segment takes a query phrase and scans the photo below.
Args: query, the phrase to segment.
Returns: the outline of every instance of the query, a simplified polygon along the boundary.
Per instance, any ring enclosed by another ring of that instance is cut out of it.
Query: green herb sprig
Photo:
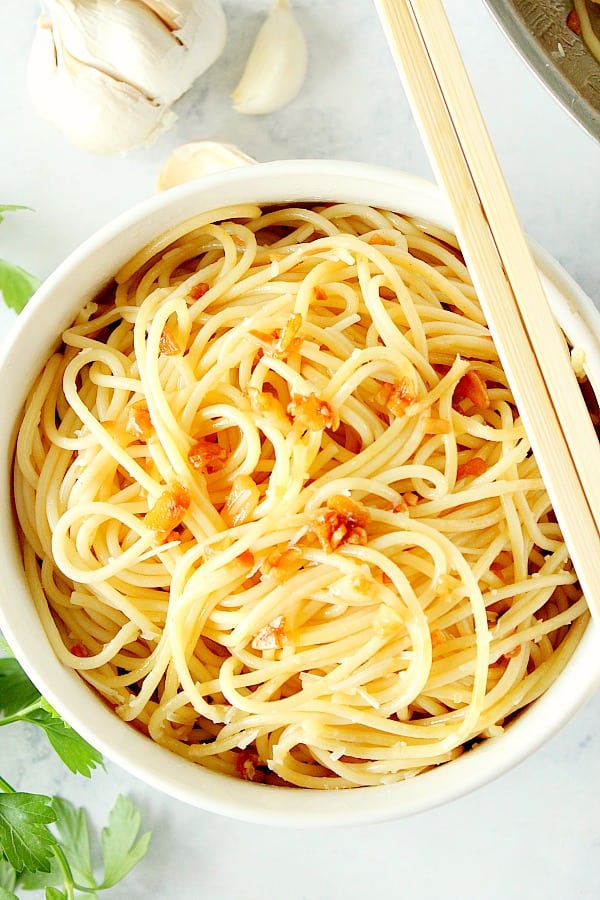
[[[102,860],[102,877],[95,876],[88,819],[84,809],[76,807],[61,797],[17,791],[0,775],[0,900],[18,900],[15,890],[44,889],[46,900],[71,900],[83,896],[94,898],[98,892],[113,888],[146,855],[151,833],[140,834],[141,816],[129,799],[119,796],[101,833],[99,853]],[[0,650],[8,655],[0,657],[0,727],[22,722],[41,728],[60,758],[71,771],[89,777],[94,769],[103,764],[102,756],[59,717],[26,675],[4,641],[0,639]]]
[[[17,312],[21,312],[32,295],[40,285],[40,280],[17,265],[0,258],[0,291],[7,306]],[[0,204],[0,224],[5,217],[2,213],[28,209],[29,207],[11,204]],[[0,893],[0,900],[3,899]]]

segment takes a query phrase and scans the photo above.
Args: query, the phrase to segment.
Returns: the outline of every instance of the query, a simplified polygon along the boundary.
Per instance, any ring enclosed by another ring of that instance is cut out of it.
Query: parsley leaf
[[[72,872],[79,884],[94,889],[96,886],[93,871],[88,823],[86,814],[83,808],[77,808],[65,799],[55,796],[52,801],[52,806],[56,814],[56,826],[63,848],[71,867]]]
[[[7,306],[18,313],[22,311],[30,298],[40,285],[41,281],[16,264],[0,259],[0,290]]]
[[[151,834],[147,832],[138,839],[141,821],[140,814],[130,801],[123,796],[119,796],[113,809],[109,815],[109,822],[107,827],[102,830],[101,839],[104,867],[104,877],[99,889],[104,889],[116,885],[141,859],[147,852]]]
[[[55,751],[71,771],[89,777],[93,769],[102,764],[102,755],[60,718],[56,712],[40,694],[24,672],[14,657],[0,658],[0,712],[4,713],[4,718],[0,717],[0,726],[17,721],[24,721],[36,725],[44,730],[48,740]]]
[[[23,671],[16,659],[12,658],[0,658],[0,710],[7,716],[12,716],[36,702],[41,695]]]
[[[101,754],[86,741],[55,713],[44,709],[40,709],[31,714],[22,717],[24,721],[28,721],[42,728],[50,744],[66,766],[74,773],[90,777],[92,770],[103,763]]]
[[[33,872],[26,870],[18,876],[17,886],[24,891],[38,890],[51,886],[59,885],[63,883],[63,873],[55,855],[50,861],[50,872],[45,872],[39,871]]]
[[[141,860],[148,850],[150,833],[139,836],[141,817],[131,802],[120,796],[109,816],[108,826],[102,830],[101,845],[104,868],[102,884],[97,884],[94,874],[88,822],[85,811],[60,798],[14,791],[0,774],[0,900],[19,900],[13,892],[17,887],[26,890],[45,889],[46,900],[67,900],[76,896],[73,891],[81,891],[91,900],[96,900],[96,891],[111,889]],[[93,768],[102,764],[102,756],[72,729],[40,694],[23,671],[0,634],[0,726],[24,721],[42,728],[54,749],[71,771],[89,776]]]
[[[13,891],[16,884],[16,873],[13,867],[4,856],[0,853],[0,900],[2,900],[2,889],[4,889],[7,893]]]
[[[130,801],[120,795],[109,817],[108,826],[102,830],[101,843],[104,868],[103,882],[98,885],[94,876],[88,819],[84,809],[76,807],[62,798],[54,797],[50,803],[57,819],[53,826],[58,836],[57,856],[61,855],[67,866],[75,888],[86,893],[87,897],[93,900],[97,897],[96,892],[110,889],[123,879],[147,852],[150,836],[149,832],[139,837],[140,815]],[[49,871],[25,872],[18,878],[18,886],[26,890],[55,887],[63,883],[63,872],[55,859],[51,863]]]
[[[13,893],[7,889],[0,885],[0,900],[18,900],[18,897]]]
[[[24,869],[50,871],[51,860],[56,839],[46,826],[57,818],[51,806],[51,798],[47,796],[20,792],[0,794],[0,849],[18,874]]]
[[[0,291],[7,306],[20,313],[23,309],[32,295],[41,284],[40,280],[16,264],[0,259]],[[2,213],[11,211],[24,210],[29,210],[31,207],[13,204],[0,204],[0,224],[4,218]]]

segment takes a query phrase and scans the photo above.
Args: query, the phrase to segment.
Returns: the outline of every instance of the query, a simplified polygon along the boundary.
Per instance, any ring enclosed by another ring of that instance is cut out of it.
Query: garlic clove
[[[226,35],[226,21],[219,0],[178,0],[178,5],[140,2],[135,0],[51,0],[46,0],[46,7],[51,16],[57,39],[71,55],[81,62],[94,67],[138,89],[150,99],[168,104],[173,102],[187,90],[193,81],[213,63],[223,49]],[[168,19],[163,19],[158,13],[159,8]]]
[[[184,144],[174,150],[167,159],[159,175],[157,182],[157,190],[161,191],[189,181],[197,179],[209,174],[233,168],[254,164],[255,160],[241,151],[233,144],[208,141],[201,141]]]
[[[30,98],[39,115],[57,126],[71,143],[85,150],[100,154],[115,154],[150,142],[171,126],[176,117],[168,107],[151,101],[137,89],[75,59],[67,51],[56,44],[52,27],[42,23],[36,31],[28,63],[28,82]]]
[[[285,106],[299,93],[305,78],[307,67],[307,47],[304,35],[286,0],[277,0],[276,4],[263,23],[257,35],[241,78],[232,95],[234,110],[246,114],[265,114]]]

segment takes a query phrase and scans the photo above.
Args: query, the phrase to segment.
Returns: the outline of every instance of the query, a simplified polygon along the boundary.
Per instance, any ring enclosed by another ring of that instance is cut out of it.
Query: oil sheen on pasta
[[[539,696],[562,670],[587,624],[588,612],[470,279],[452,234],[387,211],[339,203],[303,208],[230,207],[197,217],[137,254],[99,299],[86,305],[41,373],[28,402],[18,440],[14,487],[26,569],[45,628],[60,659],[78,671],[120,716],[177,754],[218,771],[254,781],[322,789],[391,783],[450,760],[472,743],[499,734],[509,717]]]

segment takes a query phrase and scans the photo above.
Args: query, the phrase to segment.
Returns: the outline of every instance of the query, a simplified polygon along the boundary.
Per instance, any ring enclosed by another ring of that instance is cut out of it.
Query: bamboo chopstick
[[[374,0],[386,37],[434,169],[453,209],[457,235],[471,275],[589,607],[598,623],[600,619],[600,446],[574,372],[565,340],[553,317],[450,26],[441,0]]]

